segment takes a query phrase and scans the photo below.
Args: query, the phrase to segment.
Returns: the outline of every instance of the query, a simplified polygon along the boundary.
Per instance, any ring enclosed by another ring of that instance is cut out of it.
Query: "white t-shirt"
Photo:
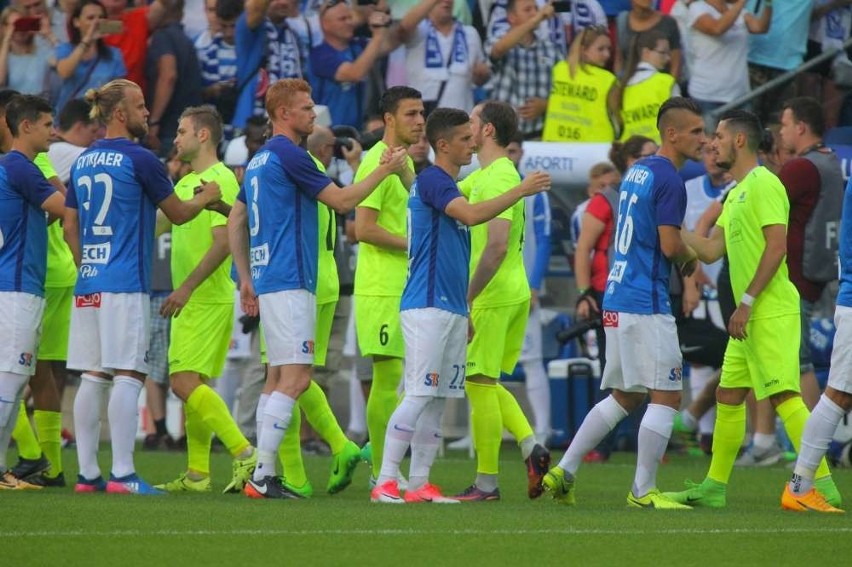
[[[711,204],[718,202],[735,183],[731,181],[717,196],[710,185],[709,177],[706,174],[686,181],[685,186],[687,197],[687,205],[684,220],[684,226],[687,231],[694,231],[698,221]],[[716,283],[722,262],[719,260],[711,264],[702,264],[705,273],[712,282]]]
[[[56,172],[59,179],[63,184],[67,184],[70,179],[70,171],[74,162],[87,148],[78,146],[64,141],[59,141],[51,144],[48,150],[48,157]]]
[[[721,13],[704,1],[696,1],[689,6],[690,43],[689,48],[692,52],[691,60],[693,64],[690,73],[689,92],[691,97],[703,101],[728,103],[746,94],[750,91],[747,62],[749,33],[742,12],[734,23],[722,36],[711,36],[700,32],[692,27],[697,19],[706,13],[715,19],[721,18]]]
[[[436,100],[443,80],[448,81],[438,105],[457,108],[470,112],[473,108],[473,92],[474,86],[472,76],[474,63],[485,61],[479,36],[472,26],[462,26],[462,31],[466,41],[466,53],[462,61],[454,60],[447,69],[446,61],[452,54],[455,32],[455,28],[446,36],[435,30],[440,56],[440,64],[428,69],[426,63],[428,38],[433,27],[429,20],[424,20],[418,26],[406,44],[406,67],[409,84],[421,92],[424,101]]]

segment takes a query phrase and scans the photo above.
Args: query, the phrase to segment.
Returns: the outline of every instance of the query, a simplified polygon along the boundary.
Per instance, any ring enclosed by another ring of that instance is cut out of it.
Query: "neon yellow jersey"
[[[492,307],[516,304],[530,299],[530,290],[523,262],[523,247],[525,216],[524,200],[520,200],[495,218],[509,220],[511,224],[509,232],[506,255],[494,276],[474,302],[474,307]],[[520,177],[513,163],[506,157],[502,157],[489,164],[486,168],[478,169],[459,183],[460,190],[472,204],[494,198],[519,185],[521,181]],[[486,246],[488,238],[488,222],[470,228],[471,245],[470,276],[472,278]]]
[[[64,238],[62,223],[57,221],[48,225],[47,268],[44,287],[69,287],[75,285],[77,273],[77,269],[74,263],[73,256]],[[54,168],[49,160],[46,151],[35,155],[34,163],[48,180],[54,177],[58,177]]]
[[[581,142],[612,142],[615,138],[615,133],[607,105],[607,100],[610,90],[616,85],[617,77],[608,71],[591,65],[586,65],[577,69],[573,78],[570,75],[570,69],[566,61],[562,61],[553,66],[551,91],[548,100],[542,137],[542,141]]]
[[[197,266],[213,244],[212,228],[227,226],[227,218],[217,212],[205,210],[192,220],[182,225],[172,225],[171,256],[171,270],[173,287],[177,289]],[[201,184],[201,178],[206,182],[217,182],[224,202],[230,205],[234,204],[239,188],[238,182],[232,171],[220,161],[200,174],[193,172],[181,179],[175,187],[175,193],[181,200],[188,200],[193,197],[195,188]],[[216,270],[198,286],[191,296],[192,302],[207,303],[233,303],[235,285],[230,276],[232,260],[229,255]]]
[[[355,294],[360,295],[401,297],[407,276],[408,265],[406,250],[391,250],[362,242],[359,247],[354,285]],[[371,194],[357,206],[378,210],[377,224],[394,235],[406,238],[407,230],[407,206],[409,193],[398,176],[394,174],[385,178]],[[365,178],[377,168],[382,154],[388,146],[380,140],[364,156],[355,177],[356,182]],[[409,156],[408,161],[409,168],[414,171],[413,162]]]
[[[726,247],[729,260],[731,282],[735,300],[737,303],[753,279],[766,244],[762,229],[767,226],[781,224],[787,227],[790,207],[785,188],[778,178],[765,167],[761,166],[754,169],[739,183],[730,190],[717,224],[724,229]],[[750,319],[770,318],[799,312],[799,296],[794,284],[789,280],[787,264],[784,259],[768,284],[758,296],[753,307]]]
[[[335,302],[339,299],[339,282],[336,262],[334,256],[334,252],[336,241],[336,219],[334,211],[328,206],[318,201],[318,222],[319,232],[318,261],[316,295],[316,304],[320,305]],[[309,154],[321,172],[325,173],[326,169],[320,161],[313,155]]]

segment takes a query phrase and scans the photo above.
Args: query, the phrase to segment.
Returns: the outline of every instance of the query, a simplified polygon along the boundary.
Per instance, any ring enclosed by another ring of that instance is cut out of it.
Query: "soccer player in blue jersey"
[[[837,329],[834,341],[827,387],[808,419],[801,438],[799,453],[792,476],[782,495],[782,508],[793,511],[813,511],[838,513],[843,511],[828,503],[823,494],[815,488],[815,479],[818,469],[839,424],[852,407],[852,324],[852,179],[847,184],[844,198],[839,249],[840,259],[840,286],[836,301],[835,322]]]
[[[316,296],[318,249],[318,200],[344,214],[373,191],[377,184],[389,174],[402,171],[408,156],[404,148],[389,150],[388,160],[362,181],[342,189],[321,173],[306,150],[298,144],[312,132],[316,115],[308,83],[300,79],[283,79],[271,85],[266,96],[266,106],[273,128],[273,136],[255,155],[247,166],[242,187],[229,218],[229,239],[240,282],[241,303],[246,314],[262,316],[270,369],[278,375],[277,384],[267,400],[258,439],[258,462],[251,481],[245,487],[246,495],[256,498],[294,498],[299,496],[284,486],[276,473],[276,453],[286,431],[297,399],[308,387],[311,379],[316,328]]]
[[[427,138],[435,153],[435,164],[422,171],[413,184],[408,204],[409,266],[408,277],[401,301],[401,319],[405,345],[405,398],[392,415],[387,428],[381,472],[370,498],[374,502],[397,503],[410,502],[458,503],[455,499],[444,497],[439,488],[428,481],[430,469],[440,445],[442,417],[446,399],[465,396],[466,344],[474,333],[469,321],[468,290],[470,247],[468,227],[489,221],[525,197],[549,188],[550,176],[540,172],[533,172],[519,185],[493,198],[472,204],[461,194],[455,180],[462,165],[468,164],[476,148],[469,115],[458,109],[440,108],[431,113],[426,126]],[[412,450],[409,484],[404,500],[400,497],[398,482],[399,466],[410,445]]]
[[[686,210],[686,191],[677,171],[687,159],[699,160],[705,139],[701,109],[690,99],[675,96],[661,106],[656,122],[663,142],[657,154],[640,160],[627,171],[620,187],[614,261],[608,278],[603,304],[603,318],[606,335],[606,364],[601,389],[612,388],[612,393],[591,409],[559,464],[546,473],[543,484],[557,502],[574,504],[574,477],[584,456],[650,395],[650,402],[640,425],[636,472],[632,488],[627,497],[628,506],[661,509],[690,509],[660,494],[656,486],[656,470],[667,446],[681,398],[682,382],[682,361],[676,328],[669,298],[668,283],[672,264],[676,264],[684,275],[690,275],[696,266],[696,252],[684,243],[680,230]]]
[[[203,184],[191,200],[183,201],[177,197],[164,165],[154,155],[134,141],[146,137],[148,114],[142,90],[134,83],[121,79],[88,91],[86,97],[93,107],[92,115],[106,125],[106,138],[97,142],[77,159],[72,167],[66,202],[65,235],[79,268],[72,313],[67,367],[84,372],[74,404],[74,415],[79,471],[75,492],[107,491],[111,493],[160,494],[136,474],[133,457],[137,426],[137,399],[148,371],[149,303],[150,279],[156,212],[158,206],[173,224],[182,224],[194,218],[207,206],[219,202],[221,194],[216,184]],[[97,459],[101,411],[111,381],[113,386],[108,405],[108,412],[113,460],[109,483],[103,481]]]
[[[52,108],[45,100],[34,96],[15,96],[6,107],[6,120],[13,138],[12,150],[0,159],[0,313],[0,336],[4,337],[0,350],[0,489],[36,488],[17,479],[6,470],[6,453],[23,390],[35,370],[42,315],[45,307],[44,293],[47,253],[47,213],[54,220],[64,215],[63,199],[33,163],[36,154],[47,151],[53,132]]]

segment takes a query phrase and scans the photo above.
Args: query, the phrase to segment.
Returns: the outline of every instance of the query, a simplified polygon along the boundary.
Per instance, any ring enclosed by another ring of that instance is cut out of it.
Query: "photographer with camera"
[[[333,125],[345,124],[360,129],[364,118],[366,77],[378,59],[389,53],[394,46],[388,41],[388,29],[391,23],[389,14],[376,10],[370,14],[368,22],[372,35],[368,41],[355,36],[355,19],[353,9],[343,0],[327,0],[320,9],[320,24],[325,38],[320,45],[311,49],[310,64],[312,71],[312,86],[316,103],[328,106]]]
[[[84,0],[77,5],[69,19],[69,42],[61,44],[57,47],[51,64],[62,81],[58,96],[54,103],[55,108],[63,108],[68,101],[82,96],[89,88],[97,88],[111,80],[128,76],[121,50],[105,44],[103,38],[105,31],[104,24],[113,24],[105,20],[107,14],[103,5],[97,0]]]

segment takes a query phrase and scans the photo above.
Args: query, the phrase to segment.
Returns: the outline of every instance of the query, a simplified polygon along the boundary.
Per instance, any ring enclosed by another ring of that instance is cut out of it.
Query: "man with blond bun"
[[[68,368],[82,371],[82,381],[73,405],[79,469],[76,493],[106,491],[112,493],[150,495],[161,493],[136,475],[133,456],[137,427],[138,397],[148,371],[149,307],[150,275],[157,208],[161,209],[173,224],[181,225],[193,219],[206,207],[220,201],[221,194],[216,183],[204,184],[190,200],[183,201],[176,195],[164,165],[154,155],[136,142],[147,134],[148,109],[141,89],[131,81],[119,79],[87,92],[86,97],[92,106],[92,116],[106,125],[106,139],[98,141],[78,158],[72,167],[66,202],[65,235],[79,268],[71,320]],[[103,480],[97,459],[101,411],[111,381],[113,386],[109,399],[108,412],[113,461],[109,482]]]
[[[316,115],[309,85],[302,79],[282,79],[273,84],[266,94],[266,109],[272,123],[273,135],[248,164],[242,188],[230,215],[229,228],[230,243],[240,282],[240,293],[243,310],[251,316],[262,312],[271,377],[264,391],[270,395],[258,412],[262,419],[258,437],[258,462],[252,478],[245,487],[246,495],[255,498],[298,498],[297,494],[283,485],[276,473],[276,452],[289,426],[296,400],[308,387],[311,380],[316,334],[316,297],[318,250],[318,200],[344,214],[371,193],[382,179],[405,166],[405,149],[388,150],[386,161],[364,180],[342,189],[321,173],[307,151],[298,144],[313,131]],[[354,456],[341,466],[355,468],[358,457]]]

